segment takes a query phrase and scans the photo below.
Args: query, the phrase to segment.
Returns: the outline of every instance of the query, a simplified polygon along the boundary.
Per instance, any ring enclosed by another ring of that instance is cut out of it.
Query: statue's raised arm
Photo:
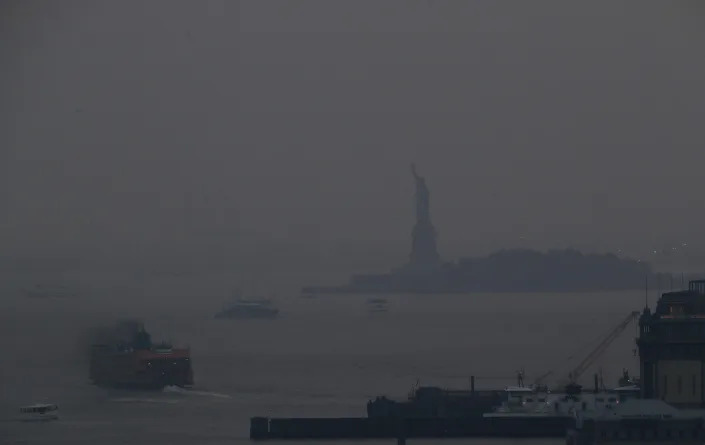
[[[411,171],[413,175],[416,180],[420,179],[419,175],[418,175],[416,170],[415,163],[411,163]]]

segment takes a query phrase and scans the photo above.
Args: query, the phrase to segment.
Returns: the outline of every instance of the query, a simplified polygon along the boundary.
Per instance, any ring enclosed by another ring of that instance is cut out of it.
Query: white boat
[[[276,318],[279,314],[279,309],[273,307],[272,300],[267,298],[258,297],[252,298],[246,298],[236,295],[235,301],[223,307],[223,309],[215,315],[215,318],[222,319],[255,319],[262,318],[271,319]]]
[[[506,398],[504,402],[492,412],[483,414],[484,417],[573,417],[578,413],[596,413],[611,409],[627,400],[640,398],[640,389],[636,386],[627,386],[595,392],[575,392],[556,393],[527,387],[515,386],[505,388]]]
[[[43,421],[58,420],[58,406],[54,404],[35,404],[19,408],[22,415],[20,420],[25,421]]]

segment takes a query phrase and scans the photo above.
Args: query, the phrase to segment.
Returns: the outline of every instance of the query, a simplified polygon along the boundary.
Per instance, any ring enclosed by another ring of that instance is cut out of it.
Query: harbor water
[[[365,302],[369,296],[342,296],[301,298],[296,295],[276,300],[282,316],[275,320],[217,320],[212,317],[221,303],[215,298],[179,296],[174,289],[175,297],[106,295],[71,299],[30,299],[17,296],[4,299],[0,313],[0,342],[4,352],[0,372],[0,443],[63,444],[249,444],[249,417],[366,416],[365,403],[379,394],[404,399],[414,384],[469,388],[469,377],[475,374],[477,389],[511,385],[518,370],[524,368],[528,380],[555,368],[549,381],[559,381],[630,311],[643,307],[643,291],[569,294],[496,294],[388,296],[388,312],[370,313]],[[155,339],[165,338],[191,347],[196,386],[190,390],[169,387],[160,392],[117,391],[94,387],[88,382],[87,348],[90,328],[115,321],[121,317],[140,317]],[[591,385],[593,373],[601,369],[607,386],[615,383],[623,367],[638,375],[638,361],[633,352],[635,329],[632,325],[583,376],[584,385]],[[58,403],[59,421],[36,424],[17,421],[20,406],[36,402]],[[441,443],[558,444],[564,440],[463,440],[445,440]],[[409,440],[409,444],[432,444],[440,440]],[[395,441],[379,440],[364,443],[387,444]],[[361,442],[334,441],[339,445]]]

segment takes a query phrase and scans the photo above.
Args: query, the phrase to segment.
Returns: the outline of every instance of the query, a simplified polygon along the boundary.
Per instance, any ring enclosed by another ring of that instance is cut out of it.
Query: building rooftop
[[[688,290],[683,290],[664,293],[659,300],[653,314],[655,318],[666,319],[697,318],[701,318],[705,319],[705,280],[690,281]]]

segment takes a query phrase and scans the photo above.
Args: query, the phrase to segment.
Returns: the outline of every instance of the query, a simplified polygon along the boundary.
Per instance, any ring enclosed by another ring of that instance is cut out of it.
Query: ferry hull
[[[52,414],[48,415],[45,415],[30,417],[21,418],[20,421],[25,422],[44,422],[58,420],[59,418],[58,414]]]
[[[93,383],[98,386],[119,389],[146,390],[161,390],[168,386],[191,387],[194,383],[190,359],[185,351],[180,354],[176,351],[169,354],[156,354],[145,351],[138,351],[122,353],[103,353],[99,351],[94,351],[91,361],[90,377]]]
[[[169,386],[187,387],[194,384],[189,348],[174,348],[171,344],[163,342],[156,344],[152,343],[150,335],[139,321],[129,320],[118,323],[114,329],[96,331],[96,341],[90,349],[90,379],[96,385],[104,387],[147,390],[159,390]]]

